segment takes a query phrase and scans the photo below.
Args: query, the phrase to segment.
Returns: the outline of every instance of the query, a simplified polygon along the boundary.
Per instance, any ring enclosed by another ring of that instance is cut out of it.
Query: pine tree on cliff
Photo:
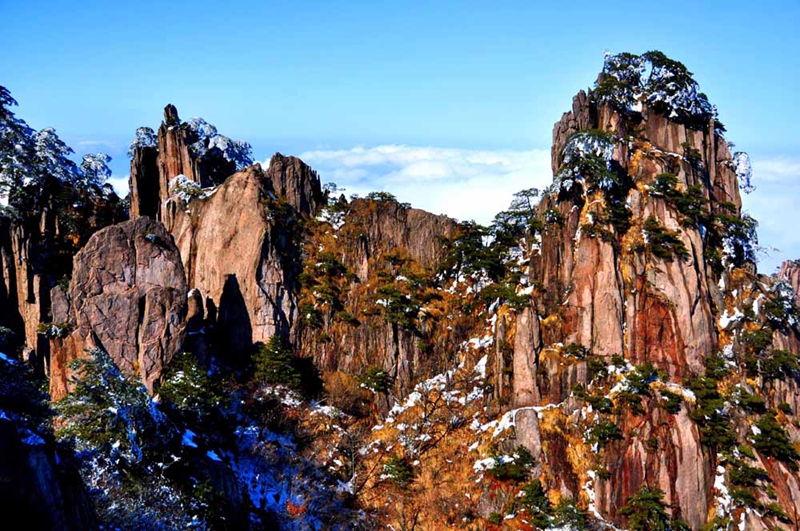
[[[63,195],[62,185],[66,184],[71,190],[101,196],[108,196],[113,191],[102,188],[111,173],[107,165],[111,159],[108,155],[101,153],[85,155],[79,167],[71,158],[74,152],[58,135],[53,127],[35,131],[9,109],[17,104],[6,87],[0,86],[0,196],[4,202],[22,212],[37,212],[53,194]],[[71,193],[62,202],[69,207],[75,203]]]
[[[262,344],[254,356],[255,376],[256,381],[262,384],[277,384],[284,385],[292,389],[300,389],[302,382],[300,373],[295,366],[291,350],[281,337],[277,335],[273,335],[266,344]]]
[[[74,440],[80,450],[98,450],[114,459],[121,458],[128,463],[136,463],[143,458],[143,447],[156,426],[160,415],[153,407],[144,387],[127,379],[107,353],[99,349],[90,349],[88,358],[76,360],[71,366],[77,375],[74,379],[74,390],[54,406],[62,422],[57,436]]]
[[[25,181],[31,177],[31,169],[30,164],[33,154],[31,139],[33,131],[24,121],[16,117],[10,108],[17,105],[7,88],[0,86],[0,198],[9,198],[13,191],[19,189]]]
[[[644,486],[629,498],[626,505],[619,512],[628,518],[628,526],[631,531],[682,531],[689,528],[683,522],[671,520],[665,509],[663,501],[664,493],[659,488]]]

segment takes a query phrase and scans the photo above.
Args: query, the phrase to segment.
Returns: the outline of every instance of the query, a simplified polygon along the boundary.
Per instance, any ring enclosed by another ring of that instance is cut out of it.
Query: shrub
[[[130,464],[138,462],[143,458],[143,446],[152,440],[150,436],[157,428],[158,420],[146,391],[141,384],[125,378],[107,353],[99,349],[90,349],[88,358],[77,360],[70,365],[77,375],[73,378],[74,390],[54,406],[61,419],[61,426],[57,433],[60,438],[74,439],[80,449],[97,449],[107,454],[117,455]]]
[[[539,479],[534,479],[521,488],[522,495],[519,501],[520,505],[528,512],[530,524],[538,528],[546,528],[552,523],[552,507],[546,493]]]
[[[403,488],[407,487],[414,478],[414,471],[412,466],[406,459],[393,455],[386,460],[383,465],[383,474],[394,484],[399,487]]]
[[[521,481],[527,478],[530,472],[530,468],[534,463],[533,457],[525,446],[519,445],[515,450],[513,456],[513,460],[503,462],[495,455],[491,456],[495,458],[495,465],[489,469],[489,473],[494,477],[499,480]]]
[[[775,518],[784,523],[789,524],[793,523],[791,519],[779,504],[774,502],[772,502],[762,507],[764,509],[766,517],[771,517]]]
[[[759,431],[753,438],[753,443],[755,448],[760,454],[772,457],[786,464],[793,470],[797,470],[797,462],[800,458],[797,451],[792,444],[790,439],[783,427],[777,422],[775,410],[770,410],[760,418],[756,425]]]
[[[671,261],[676,257],[680,259],[687,259],[690,255],[678,232],[668,230],[662,226],[655,216],[649,216],[645,221],[643,227],[643,234],[645,238],[647,247],[651,254],[656,257],[666,261]]]
[[[651,488],[647,486],[643,487],[628,499],[626,504],[619,512],[628,518],[628,525],[631,531],[661,531],[670,529],[670,519],[665,509],[663,501],[664,494],[659,488]]]
[[[570,343],[562,348],[561,350],[564,355],[569,357],[573,357],[579,359],[585,359],[589,352],[587,348],[582,345],[578,343]]]
[[[69,323],[58,323],[42,322],[37,327],[37,333],[49,339],[59,338],[63,338],[70,334],[71,329]]]
[[[661,405],[666,412],[673,414],[677,414],[680,410],[681,405],[683,402],[682,396],[678,394],[671,392],[667,390],[661,390],[660,393],[661,397],[664,399]]]
[[[793,413],[792,406],[788,403],[784,402],[777,405],[777,409],[787,415],[792,415]]]
[[[759,481],[767,482],[769,481],[769,477],[766,471],[762,468],[750,466],[742,462],[736,462],[729,470],[728,476],[731,484],[741,487],[756,487]]]
[[[323,327],[322,313],[312,304],[307,302],[300,304],[299,311],[301,318],[305,324],[314,329],[319,329]]]
[[[397,204],[400,208],[405,210],[410,208],[410,203],[399,203],[394,195],[390,193],[383,191],[378,192],[372,192],[368,193],[367,198],[373,201],[380,202],[384,202]]]
[[[624,439],[622,432],[618,426],[612,422],[607,420],[602,422],[591,428],[589,436],[589,441],[593,443],[597,443],[601,448],[611,442]]]
[[[662,173],[657,176],[650,190],[650,195],[661,197],[681,214],[684,226],[697,226],[701,224],[708,225],[709,221],[708,206],[708,201],[704,196],[701,184],[688,187],[686,192],[678,191],[677,186],[678,180],[676,175],[669,173]]]
[[[594,410],[600,413],[611,413],[613,409],[613,402],[608,398],[604,396],[589,395],[585,397],[586,402],[590,404]]]
[[[611,357],[611,365],[617,368],[623,369],[628,366],[627,365],[627,364],[622,356],[618,354],[613,354]]]
[[[158,390],[159,395],[166,406],[175,409],[183,415],[201,421],[222,404],[222,395],[215,380],[210,377],[207,370],[201,366],[196,358],[190,353],[185,352],[175,356],[166,369],[163,383]]]
[[[554,509],[553,513],[554,519],[553,523],[564,528],[577,530],[588,529],[589,525],[589,519],[586,511],[578,507],[574,499],[563,496]]]
[[[759,354],[768,348],[772,343],[772,332],[768,329],[760,329],[758,330],[744,330],[741,336],[742,343],[747,347],[755,354]]]
[[[742,391],[740,394],[739,403],[747,412],[760,414],[766,412],[766,403],[763,397]]]
[[[737,506],[751,508],[757,508],[759,505],[755,497],[748,489],[738,487],[730,489],[730,497]]]
[[[696,404],[690,413],[692,420],[698,424],[702,444],[713,449],[721,449],[733,447],[736,443],[736,437],[730,426],[730,420],[724,412],[724,401],[718,391],[716,379],[707,375],[719,373],[712,367],[707,366],[706,376],[691,378],[686,385],[696,394]]]
[[[587,369],[590,380],[597,378],[605,378],[608,374],[606,364],[600,359],[596,357],[590,357],[587,362]]]
[[[496,299],[504,301],[512,311],[518,312],[524,309],[530,305],[531,299],[529,295],[521,294],[517,294],[514,284],[504,283],[493,283],[485,287],[480,293],[480,297],[487,305]]]
[[[761,368],[760,372],[765,380],[772,380],[790,378],[796,377],[800,372],[800,364],[796,355],[786,350],[774,350],[771,355],[761,360]]]
[[[254,364],[254,377],[260,384],[281,384],[293,389],[300,389],[302,382],[301,375],[295,364],[291,350],[281,337],[277,335],[273,335],[266,344],[260,344],[253,358]]]
[[[629,408],[632,414],[637,415],[644,415],[645,410],[642,404],[642,396],[629,390],[624,390],[619,392],[616,397],[619,404],[620,411],[625,407]]]
[[[362,386],[376,393],[387,393],[391,384],[391,379],[386,371],[379,367],[371,367],[357,377],[358,380]]]
[[[491,512],[488,518],[487,517],[488,522],[494,525],[498,525],[502,524],[503,518],[501,514],[495,511],[494,511],[492,512]]]

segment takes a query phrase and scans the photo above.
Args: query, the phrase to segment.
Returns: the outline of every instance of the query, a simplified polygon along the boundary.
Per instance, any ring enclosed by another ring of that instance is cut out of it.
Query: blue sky
[[[482,220],[505,205],[514,189],[546,183],[550,177],[546,162],[554,122],[570,107],[572,95],[591,84],[602,65],[603,52],[661,50],[686,64],[719,110],[730,139],[754,158],[756,192],[747,198],[746,207],[761,221],[761,243],[782,250],[762,259],[761,269],[769,273],[782,258],[800,258],[800,235],[796,207],[800,198],[800,99],[796,95],[800,72],[800,3],[794,2],[511,2],[287,2],[251,1],[224,3],[202,1],[58,2],[0,0],[0,80],[20,103],[19,114],[35,127],[53,126],[79,152],[104,151],[114,156],[113,170],[118,179],[128,175],[126,149],[136,126],[158,126],[165,103],[176,103],[183,118],[202,115],[224,134],[253,143],[256,159],[266,159],[275,151],[305,156],[325,180],[334,180],[356,192],[384,188],[402,199],[443,213]]]

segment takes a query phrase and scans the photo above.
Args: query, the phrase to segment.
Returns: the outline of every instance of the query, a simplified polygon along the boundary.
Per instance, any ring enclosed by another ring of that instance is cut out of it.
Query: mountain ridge
[[[576,94],[572,107],[553,127],[552,184],[547,190],[522,190],[489,228],[416,210],[382,191],[362,198],[337,197],[301,159],[274,154],[267,168],[251,163],[248,144],[226,138],[201,118],[182,123],[170,104],[158,132],[140,127],[131,148],[130,220],[96,231],[76,253],[66,288],[37,273],[18,241],[38,241],[50,222],[4,227],[3,304],[19,308],[14,331],[29,345],[29,360],[44,359],[57,412],[55,425],[70,428],[78,454],[94,456],[75,465],[91,488],[85,499],[113,525],[144,528],[170,512],[159,504],[139,520],[130,520],[136,505],[118,478],[120,434],[142,451],[125,454],[126,468],[161,473],[158,482],[178,509],[176,523],[191,514],[207,528],[252,528],[555,529],[790,529],[800,502],[797,409],[800,405],[799,268],[790,261],[774,276],[757,275],[755,221],[741,211],[740,191],[750,189],[749,158],[731,152],[715,110],[684,66],[658,53],[609,55],[593,89]],[[108,399],[103,390],[90,396],[74,375],[107,379],[111,369],[131,381],[126,417],[101,415],[108,437],[99,439],[81,427]],[[39,299],[15,295],[23,283],[53,286]],[[173,475],[164,472],[170,453],[178,469]],[[121,501],[112,511],[108,495]]]

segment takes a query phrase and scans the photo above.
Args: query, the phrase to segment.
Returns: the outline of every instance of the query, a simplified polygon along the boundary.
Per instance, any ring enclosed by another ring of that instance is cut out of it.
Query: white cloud
[[[87,148],[104,147],[113,150],[117,150],[117,142],[105,140],[81,140],[76,143],[76,145],[83,148]]]
[[[514,192],[532,187],[545,188],[552,180],[550,165],[550,152],[546,150],[515,151],[511,150],[476,150],[398,145],[385,145],[370,148],[361,146],[343,150],[319,150],[303,152],[299,157],[319,172],[323,182],[335,182],[349,193],[365,194],[372,191],[387,191],[416,207],[464,220],[473,219],[482,223],[489,223],[496,213],[507,208]]]
[[[114,187],[114,189],[119,196],[124,198],[129,192],[129,176],[112,176],[106,181]]]
[[[786,157],[764,158],[753,156],[753,184],[757,187],[754,193],[743,196],[743,206],[759,223],[758,233],[760,245],[766,248],[767,252],[759,257],[759,272],[771,274],[783,260],[800,258],[800,231],[793,229],[800,224],[800,160]]]
[[[800,180],[800,160],[795,160],[788,158],[782,157],[773,159],[763,159],[753,158],[752,163],[753,164],[754,176],[758,181],[766,182],[785,183],[788,181],[795,181]]]

